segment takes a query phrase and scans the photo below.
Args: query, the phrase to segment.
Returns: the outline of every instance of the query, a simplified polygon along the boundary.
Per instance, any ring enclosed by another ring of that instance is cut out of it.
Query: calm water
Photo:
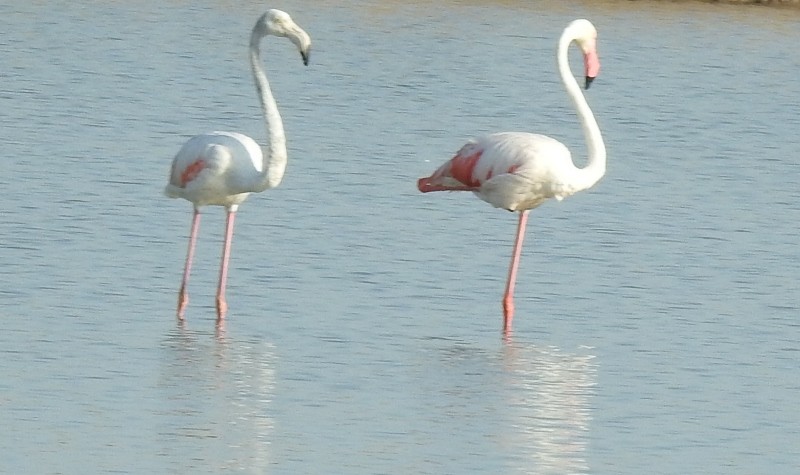
[[[0,124],[4,144],[0,182],[0,298],[4,325],[0,342],[0,473],[528,474],[619,473],[792,474],[800,464],[800,301],[798,231],[800,220],[800,52],[800,16],[793,10],[647,2],[361,2],[354,8],[335,2],[278,1],[314,38],[311,66],[305,69],[289,43],[272,39],[263,44],[269,73],[286,125],[291,161],[282,187],[250,198],[239,215],[233,250],[227,326],[215,329],[213,303],[223,221],[222,209],[206,210],[195,264],[186,326],[176,325],[174,309],[190,220],[190,204],[161,196],[171,158],[189,135],[214,129],[237,130],[262,140],[264,131],[246,60],[248,31],[265,6],[258,2],[86,2],[70,6],[14,0],[0,5]],[[546,132],[569,144],[577,161],[585,156],[582,134],[554,71],[553,48],[564,24],[578,16],[591,18],[600,30],[601,75],[588,93],[610,152],[607,176],[592,190],[533,212],[518,285],[515,331],[509,342],[500,339],[500,302],[516,219],[466,194],[418,194],[414,185],[476,133],[509,130]]]

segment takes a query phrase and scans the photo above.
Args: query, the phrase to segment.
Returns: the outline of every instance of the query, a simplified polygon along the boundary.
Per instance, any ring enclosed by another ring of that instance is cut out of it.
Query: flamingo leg
[[[218,289],[216,298],[217,314],[218,315],[217,322],[224,320],[228,307],[225,298],[225,293],[228,270],[228,265],[230,254],[236,210],[229,209],[227,215],[225,237],[223,247],[222,260],[220,269]]]
[[[514,312],[513,295],[519,263],[525,232],[528,214],[528,210],[520,212],[518,227],[510,265],[506,289],[504,294],[503,303],[504,314],[503,329],[504,333],[510,332]]]
[[[178,319],[182,321],[184,318],[184,313],[189,300],[188,297],[187,287],[191,269],[194,253],[198,229],[199,229],[200,217],[200,213],[198,209],[194,208],[188,248],[180,290],[179,289],[177,315]]]

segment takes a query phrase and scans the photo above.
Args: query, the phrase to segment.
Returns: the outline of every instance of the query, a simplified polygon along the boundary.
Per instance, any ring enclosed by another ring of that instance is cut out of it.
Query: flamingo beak
[[[598,75],[600,70],[600,64],[594,44],[592,43],[588,52],[584,54],[585,89],[589,88],[591,84]]]
[[[303,29],[296,25],[292,25],[286,35],[289,40],[296,45],[301,55],[304,65],[307,66],[310,58],[311,40],[307,33]]]

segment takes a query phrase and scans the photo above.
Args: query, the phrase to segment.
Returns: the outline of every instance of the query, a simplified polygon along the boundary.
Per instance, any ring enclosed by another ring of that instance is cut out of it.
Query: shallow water
[[[289,44],[274,39],[263,44],[270,80],[285,121],[291,163],[281,187],[248,199],[237,218],[228,294],[230,317],[223,329],[214,326],[214,295],[224,215],[220,209],[206,209],[193,273],[186,325],[178,325],[173,314],[190,220],[190,204],[161,196],[172,156],[191,134],[218,129],[237,130],[262,140],[264,132],[246,61],[247,34],[264,6],[209,2],[101,2],[57,6],[35,1],[2,5],[0,120],[5,138],[0,200],[0,298],[6,330],[0,334],[0,473],[721,473],[794,473],[800,459],[797,240],[800,205],[798,45],[800,35],[794,10],[648,2],[566,2],[536,6],[515,2],[366,2],[356,7],[327,2],[279,2],[314,39],[311,63],[306,69]],[[554,72],[553,47],[563,26],[578,15],[592,19],[600,32],[601,75],[587,94],[607,140],[608,175],[594,189],[532,212],[517,288],[515,329],[510,341],[500,338],[500,302],[516,219],[466,194],[418,194],[415,178],[428,174],[474,134],[512,129],[547,133],[569,145],[577,162],[585,155],[580,129]]]

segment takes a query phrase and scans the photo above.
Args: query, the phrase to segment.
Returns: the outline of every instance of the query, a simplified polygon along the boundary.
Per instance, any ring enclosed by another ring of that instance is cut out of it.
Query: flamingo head
[[[587,90],[599,73],[600,68],[600,64],[597,52],[597,31],[593,24],[589,21],[584,19],[579,19],[571,22],[567,28],[571,37],[579,45],[584,57],[585,87]]]
[[[289,14],[283,11],[275,9],[270,9],[263,15],[259,19],[253,31],[253,36],[259,39],[265,36],[270,35],[288,38],[298,49],[301,55],[304,65],[308,65],[310,54],[311,40],[308,34],[292,20]]]

